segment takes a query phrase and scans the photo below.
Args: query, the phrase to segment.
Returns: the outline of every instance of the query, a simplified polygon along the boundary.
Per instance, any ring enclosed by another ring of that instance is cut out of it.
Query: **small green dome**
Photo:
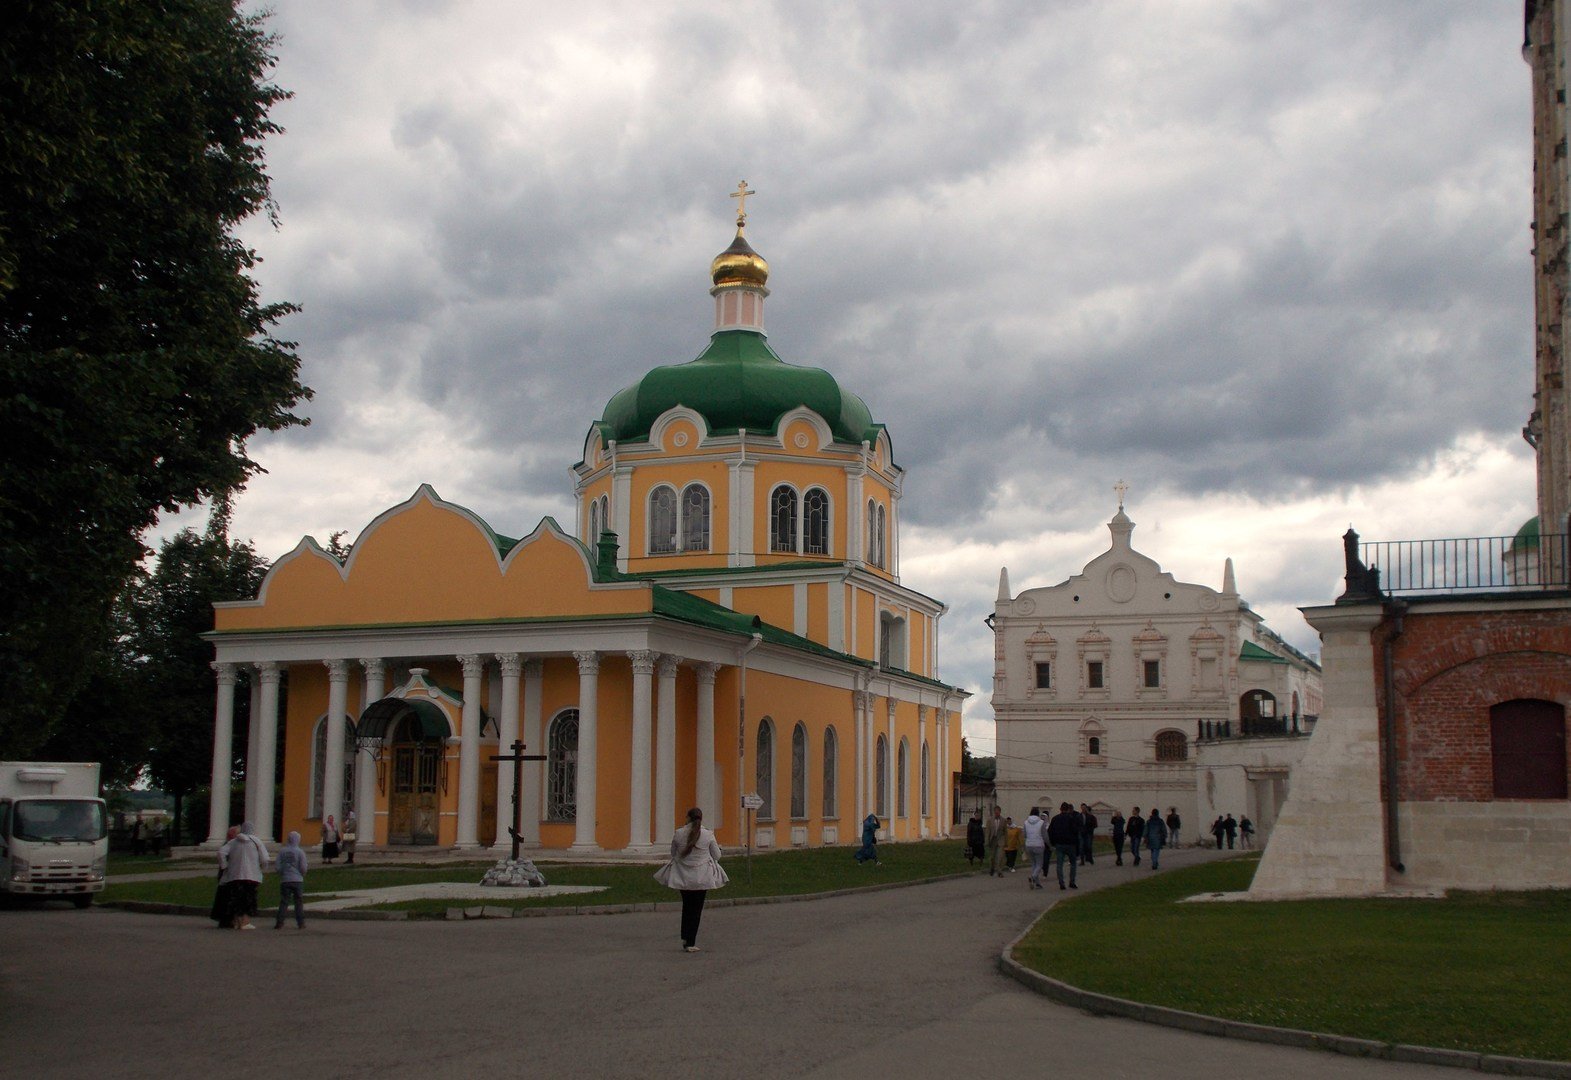
[[[647,439],[655,419],[673,407],[684,406],[704,416],[711,434],[733,434],[739,429],[773,433],[780,416],[802,405],[825,419],[836,442],[855,444],[876,441],[878,430],[865,403],[858,396],[842,390],[826,370],[787,364],[770,349],[762,333],[745,330],[726,330],[715,333],[705,351],[689,363],[657,367],[646,374],[640,381],[618,392],[607,405],[600,424],[604,438],[625,441]]]
[[[1534,516],[1522,525],[1514,536],[1511,546],[1512,549],[1523,548],[1538,548],[1540,544],[1540,533],[1538,516]]]

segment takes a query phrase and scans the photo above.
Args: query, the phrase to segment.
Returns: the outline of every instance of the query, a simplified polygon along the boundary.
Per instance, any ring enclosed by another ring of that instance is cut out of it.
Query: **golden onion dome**
[[[747,242],[739,225],[736,237],[731,245],[712,260],[711,275],[715,288],[745,287],[762,289],[766,285],[768,274],[768,264]]]

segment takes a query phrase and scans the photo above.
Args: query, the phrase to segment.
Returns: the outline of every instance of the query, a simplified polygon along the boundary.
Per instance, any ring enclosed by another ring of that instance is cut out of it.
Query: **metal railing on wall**
[[[1378,588],[1386,594],[1492,591],[1522,591],[1564,589],[1571,585],[1571,558],[1565,534],[1546,534],[1533,543],[1513,537],[1486,537],[1393,541],[1363,541],[1358,543],[1359,559],[1371,571],[1379,570]]]

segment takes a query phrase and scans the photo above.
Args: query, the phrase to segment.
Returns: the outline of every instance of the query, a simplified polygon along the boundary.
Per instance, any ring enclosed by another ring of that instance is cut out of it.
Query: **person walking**
[[[223,846],[219,851],[219,865],[216,890],[209,917],[217,924],[217,928],[234,929],[233,902],[233,888],[226,878],[226,862]],[[239,825],[228,827],[225,839],[226,845],[239,835]]]
[[[1252,849],[1252,843],[1255,830],[1253,822],[1245,815],[1239,820],[1238,825],[1240,836],[1240,847],[1246,850]]]
[[[333,815],[329,814],[324,817],[321,830],[322,855],[324,863],[330,864],[339,856],[340,834]]]
[[[997,876],[1003,872],[1003,848],[1006,837],[1006,826],[1000,807],[994,804],[987,831],[987,846],[989,870],[990,876]]]
[[[352,809],[347,812],[341,833],[341,851],[345,856],[345,865],[353,865],[358,838],[358,821],[356,812]]]
[[[1179,835],[1182,821],[1175,807],[1170,807],[1166,820],[1168,835],[1168,845],[1175,847],[1180,846]]]
[[[1045,856],[1047,824],[1039,814],[1038,807],[1032,806],[1023,826],[1024,844],[1031,866],[1030,874],[1028,878],[1028,888],[1042,888],[1041,878]]]
[[[1004,847],[1007,872],[1016,872],[1016,864],[1023,841],[1023,829],[1014,823],[1012,817],[1005,817],[1006,834]]]
[[[1219,850],[1223,847],[1225,828],[1223,818],[1219,815],[1210,830],[1215,840],[1217,850]]]
[[[1143,836],[1150,856],[1150,867],[1153,872],[1159,868],[1159,859],[1161,850],[1167,840],[1167,829],[1157,808],[1153,807],[1145,824]]]
[[[1137,805],[1126,822],[1126,833],[1134,866],[1140,866],[1140,849],[1144,836],[1145,825],[1140,809]]]
[[[1115,853],[1115,865],[1122,866],[1125,843],[1125,819],[1121,812],[1115,808],[1110,819],[1111,837]]]
[[[1231,850],[1235,847],[1235,842],[1238,830],[1238,822],[1230,812],[1224,820],[1223,825],[1227,843],[1227,848]]]
[[[977,808],[973,813],[967,824],[965,855],[970,865],[985,858],[985,851],[986,839],[981,810]]]
[[[277,852],[276,863],[280,879],[280,900],[276,916],[274,930],[283,929],[287,907],[292,899],[297,928],[303,930],[305,926],[303,903],[303,885],[307,868],[306,854],[300,846],[300,833],[292,831],[286,836],[286,844]]]
[[[876,865],[880,864],[877,853],[877,833],[880,826],[880,821],[876,813],[870,813],[863,821],[861,841],[861,846],[853,857],[860,863],[871,861]]]
[[[1068,861],[1070,871],[1068,888],[1078,889],[1076,881],[1077,858],[1082,840],[1080,819],[1069,802],[1062,802],[1059,813],[1052,818],[1048,827],[1048,840],[1055,854],[1055,862],[1058,881],[1061,891],[1065,889],[1064,864]]]
[[[1082,803],[1080,809],[1081,839],[1080,858],[1083,865],[1094,864],[1094,835],[1099,823],[1097,818],[1086,803]]]
[[[231,886],[230,903],[234,928],[238,930],[252,930],[256,928],[251,920],[257,915],[257,892],[270,856],[264,844],[256,838],[253,824],[248,821],[240,826],[239,834],[220,848],[219,857],[223,871],[221,881]]]
[[[708,891],[720,888],[728,883],[728,877],[720,864],[721,851],[712,831],[704,827],[702,809],[695,807],[688,810],[686,823],[677,829],[672,839],[670,861],[655,874],[656,881],[681,893],[682,905],[680,933],[683,950],[689,954],[700,951],[696,942],[703,908]]]

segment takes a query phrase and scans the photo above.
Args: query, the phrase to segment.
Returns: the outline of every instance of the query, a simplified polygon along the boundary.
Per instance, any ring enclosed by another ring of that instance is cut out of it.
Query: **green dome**
[[[826,420],[836,442],[856,444],[876,441],[878,430],[865,403],[857,396],[841,390],[833,376],[821,369],[794,365],[782,361],[769,347],[762,333],[745,330],[725,330],[715,333],[705,351],[691,362],[654,368],[637,383],[618,392],[607,405],[600,423],[604,437],[622,442],[646,439],[656,419],[672,407],[684,406],[704,416],[711,434],[733,434],[739,429],[773,433],[780,416],[802,405]]]
[[[1538,548],[1540,544],[1540,533],[1538,516],[1534,516],[1522,525],[1513,538],[1511,548]]]

